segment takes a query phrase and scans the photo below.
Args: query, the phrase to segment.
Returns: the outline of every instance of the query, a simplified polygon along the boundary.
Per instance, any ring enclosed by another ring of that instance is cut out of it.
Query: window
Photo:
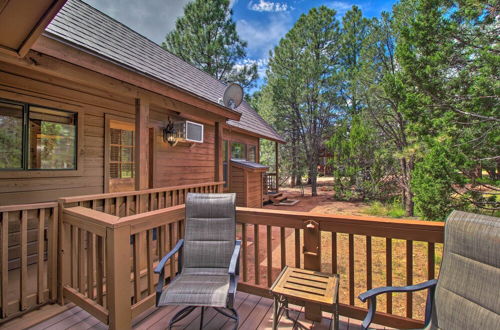
[[[256,146],[252,145],[249,145],[248,148],[247,160],[252,162],[256,162],[257,159],[256,154]]]
[[[231,158],[234,159],[246,159],[246,145],[242,143],[233,142],[231,145]]]
[[[0,105],[0,169],[27,170],[75,170],[77,166],[76,158],[77,136],[77,117],[76,113],[58,110],[26,104],[13,103],[2,101]]]
[[[134,178],[134,171],[135,167],[134,156],[135,151],[134,144],[134,132],[133,128],[123,124],[120,125],[111,120],[110,129],[110,148],[109,171],[109,175],[110,179],[127,179]]]

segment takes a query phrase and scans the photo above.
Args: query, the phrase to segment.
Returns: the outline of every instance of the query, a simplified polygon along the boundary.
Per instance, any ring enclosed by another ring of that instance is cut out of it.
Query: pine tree
[[[335,11],[323,6],[309,10],[308,14],[303,14],[275,49],[270,59],[268,72],[267,72],[269,88],[273,96],[273,103],[279,120],[287,123],[291,131],[292,142],[302,149],[305,155],[313,196],[317,196],[317,167],[319,163],[319,152],[323,145],[327,131],[331,128],[337,101],[339,81],[337,65],[339,61],[337,47],[340,38],[339,29],[339,23],[335,17]]]
[[[236,30],[236,25],[232,18],[232,13],[229,0],[197,0],[187,4],[184,9],[184,16],[177,19],[175,29],[167,35],[162,47],[218,79],[225,82],[237,82],[246,87],[253,86],[257,78],[257,64],[245,64],[247,42],[240,39]]]

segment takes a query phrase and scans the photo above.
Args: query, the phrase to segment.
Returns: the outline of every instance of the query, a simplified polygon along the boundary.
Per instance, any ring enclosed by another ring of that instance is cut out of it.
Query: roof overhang
[[[231,123],[226,123],[227,126],[224,128],[230,129],[228,130],[240,133],[241,133],[252,136],[258,138],[260,138],[275,142],[282,144],[286,144],[286,141],[278,139],[268,136],[264,135],[248,130],[235,126],[231,125]]]
[[[39,37],[67,0],[0,0],[0,52],[13,56],[24,57],[28,52],[33,44]]]
[[[91,51],[72,44],[46,32],[34,44],[31,48],[35,51],[101,74],[135,86],[151,92],[171,98],[225,118],[238,121],[241,117],[241,113],[196,95],[192,93],[145,74],[125,65],[116,62],[102,56]]]

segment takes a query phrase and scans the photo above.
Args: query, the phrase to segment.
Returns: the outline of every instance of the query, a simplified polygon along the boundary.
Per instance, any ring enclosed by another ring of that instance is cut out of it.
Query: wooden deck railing
[[[224,182],[207,182],[205,183],[166,187],[134,191],[89,195],[75,196],[62,198],[58,201],[68,207],[77,205],[101,211],[108,214],[119,216],[126,216],[150,211],[184,203],[185,197],[188,192],[209,193],[215,193],[222,192]]]
[[[276,173],[265,173],[263,177],[265,186],[266,188],[265,194],[267,194],[269,192],[278,192],[278,182],[277,178]]]
[[[309,268],[315,262],[322,271],[340,273],[342,287],[346,294],[341,299],[341,314],[354,318],[362,319],[366,312],[365,306],[358,302],[355,295],[375,285],[410,284],[414,282],[416,275],[426,268],[425,278],[434,278],[436,245],[443,242],[444,223],[349,216],[340,216],[288,211],[237,208],[238,235],[243,241],[239,290],[264,296],[270,295],[268,289],[279,272],[286,265]],[[61,240],[62,246],[61,274],[62,278],[61,296],[82,307],[112,328],[129,328],[133,318],[154,305],[154,285],[157,279],[153,269],[159,257],[169,250],[183,234],[184,206],[179,205],[139,214],[119,217],[80,206],[64,208],[62,214]],[[414,317],[413,295],[407,295],[406,300],[397,303],[391,296],[387,301],[385,313],[378,313],[375,319],[376,323],[403,328],[420,326],[424,323]],[[306,222],[311,220],[318,224],[321,235],[313,247],[318,249],[304,251]],[[415,255],[416,249],[420,252],[422,243],[426,246],[423,266],[421,256]],[[167,264],[167,275],[176,274],[175,263]],[[381,239],[386,247],[381,250],[378,246]],[[404,261],[394,258],[404,253]],[[396,310],[402,310],[404,315],[397,315]],[[356,277],[363,273],[361,282]]]
[[[57,202],[22,205],[0,206],[0,289],[0,324],[25,312],[57,299],[57,251],[58,207]]]

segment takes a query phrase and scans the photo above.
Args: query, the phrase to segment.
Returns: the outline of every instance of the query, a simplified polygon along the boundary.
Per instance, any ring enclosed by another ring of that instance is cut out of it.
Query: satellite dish
[[[231,109],[234,109],[238,107],[241,103],[243,99],[243,89],[239,84],[235,83],[230,83],[226,88],[224,92],[223,99],[223,104],[227,107]]]

